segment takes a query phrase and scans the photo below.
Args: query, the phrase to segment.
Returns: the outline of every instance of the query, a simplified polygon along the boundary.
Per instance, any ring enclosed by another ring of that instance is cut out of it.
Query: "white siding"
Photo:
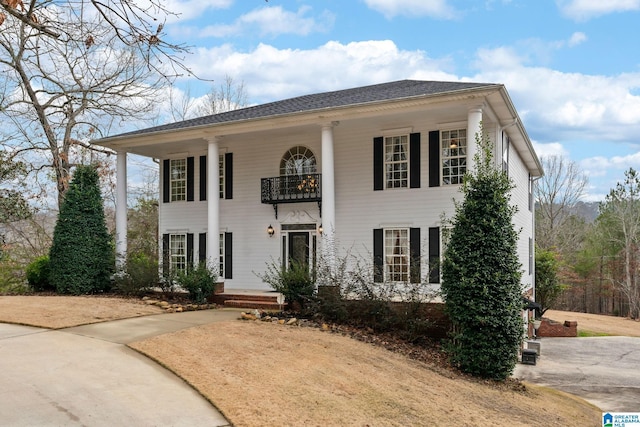
[[[428,227],[439,227],[443,214],[450,218],[454,213],[452,198],[460,197],[459,186],[429,187],[429,165],[428,132],[439,129],[439,125],[426,118],[422,122],[402,123],[396,127],[412,126],[412,132],[421,132],[421,187],[373,191],[373,138],[381,135],[382,129],[359,126],[354,123],[341,124],[334,129],[336,208],[336,246],[343,255],[347,248],[363,257],[370,257],[373,250],[373,229],[393,226],[418,227],[421,231],[421,253],[426,259]],[[220,201],[220,232],[233,232],[233,278],[225,281],[225,289],[269,289],[254,273],[265,271],[266,263],[280,259],[282,238],[281,221],[294,212],[303,212],[319,225],[322,221],[318,206],[315,202],[279,204],[277,220],[272,205],[260,203],[260,178],[279,176],[280,160],[286,150],[295,145],[305,145],[314,152],[318,161],[318,173],[321,169],[321,129],[319,125],[311,131],[293,131],[274,138],[267,138],[262,135],[240,136],[226,136],[220,140],[220,153],[233,153],[233,199]],[[194,233],[194,259],[198,259],[198,233],[207,232],[207,201],[199,201],[199,156],[205,154],[205,142],[201,151],[187,154],[194,157],[194,202],[160,203],[159,220],[160,234],[175,232]],[[528,274],[528,237],[532,236],[532,218],[528,208],[528,173],[517,153],[514,149],[510,154],[510,174],[517,185],[512,201],[520,207],[514,224],[523,230],[520,235],[518,251],[524,269],[523,283],[530,284],[532,278]],[[271,224],[277,232],[270,238],[266,231]],[[466,117],[453,117],[449,122],[466,121]],[[218,248],[208,248],[209,255],[218,254]],[[423,262],[422,277],[427,275],[426,262]]]

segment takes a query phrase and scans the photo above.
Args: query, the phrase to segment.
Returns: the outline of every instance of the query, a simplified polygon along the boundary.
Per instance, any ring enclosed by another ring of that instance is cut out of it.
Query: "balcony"
[[[317,202],[319,207],[321,206],[321,174],[305,174],[303,175],[295,175],[281,176],[261,179],[261,202],[267,204],[273,204],[276,217],[277,219],[277,204],[286,203]]]

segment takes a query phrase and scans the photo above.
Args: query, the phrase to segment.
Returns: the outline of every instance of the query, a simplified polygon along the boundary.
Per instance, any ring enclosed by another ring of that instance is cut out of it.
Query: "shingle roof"
[[[395,100],[420,96],[441,94],[483,87],[499,86],[487,83],[453,82],[402,80],[398,81],[323,93],[306,95],[231,111],[158,126],[125,133],[116,136],[140,135],[168,130],[174,130],[205,126],[211,124],[227,123],[311,111],[390,100]]]

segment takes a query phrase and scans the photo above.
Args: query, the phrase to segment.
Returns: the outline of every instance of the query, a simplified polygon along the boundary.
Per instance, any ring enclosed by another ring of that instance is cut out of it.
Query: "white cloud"
[[[581,44],[587,40],[587,35],[582,32],[576,32],[574,33],[573,33],[568,42],[568,46],[571,47],[577,46],[577,45]]]
[[[285,10],[280,6],[272,7],[268,6],[255,9],[241,16],[231,24],[217,24],[207,26],[200,30],[198,36],[203,37],[225,37],[237,35],[248,32],[254,32],[262,36],[272,36],[280,34],[286,34],[307,35],[314,32],[323,32],[329,30],[333,25],[335,18],[333,14],[327,11],[313,17],[308,16],[313,8],[304,5],[294,12]]]
[[[633,91],[640,85],[640,73],[632,73],[613,76],[588,75],[579,73],[566,73],[543,67],[528,67],[523,64],[524,59],[512,49],[500,48],[492,50],[478,50],[476,66],[481,70],[471,80],[497,82],[505,84],[527,126],[535,127],[538,135],[555,141],[576,136],[594,141],[635,141],[640,130],[640,96],[634,95]]]
[[[224,75],[230,75],[236,80],[246,82],[247,91],[252,102],[263,102],[277,100],[298,95],[346,88],[369,84],[411,78],[415,79],[458,80],[456,76],[443,71],[450,67],[448,59],[438,60],[430,59],[425,52],[400,50],[391,40],[367,41],[344,44],[332,41],[313,49],[279,49],[267,44],[260,44],[251,52],[237,52],[230,44],[208,49],[198,49],[190,59],[190,65],[196,74],[204,78],[220,80]],[[298,67],[294,64],[305,64]]]
[[[234,0],[166,0],[163,4],[165,8],[173,13],[177,14],[177,16],[172,15],[168,16],[167,22],[172,23],[178,21],[185,21],[201,17],[205,11],[215,9],[228,9],[234,2]]]
[[[540,158],[555,155],[565,157],[569,157],[569,154],[562,144],[558,142],[546,143],[539,143],[532,140],[532,144],[536,152]]]
[[[586,21],[592,18],[618,12],[623,12],[636,11],[640,10],[640,0],[557,0],[556,3],[563,14],[571,19],[578,21]]]
[[[421,17],[426,16],[441,19],[452,19],[456,17],[456,11],[448,4],[447,0],[364,0],[368,7],[381,13],[387,18],[390,19],[398,15],[412,17]]]

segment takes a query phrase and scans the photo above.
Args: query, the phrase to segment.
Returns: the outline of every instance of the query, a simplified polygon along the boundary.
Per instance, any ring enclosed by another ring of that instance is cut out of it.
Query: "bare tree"
[[[200,116],[211,115],[229,111],[245,107],[248,105],[248,97],[245,86],[243,81],[238,82],[234,81],[233,77],[226,75],[224,80],[218,87],[212,86],[211,91],[205,97],[203,104],[198,109],[197,114]]]
[[[157,62],[158,46],[163,43],[154,39],[161,33],[136,32],[137,25],[147,29],[139,14],[150,19],[158,10],[137,8],[132,2],[123,2],[118,10],[113,2],[100,3],[88,2],[32,2],[27,6],[0,0],[0,5],[11,12],[2,24],[0,35],[0,69],[3,77],[0,86],[0,112],[3,122],[2,133],[11,137],[5,139],[12,150],[23,155],[23,159],[36,170],[51,169],[55,178],[59,202],[67,189],[74,158],[80,147],[89,147],[88,141],[103,134],[113,125],[146,118],[151,111],[156,94],[168,81],[169,69]],[[134,34],[138,37],[134,43],[131,38]],[[132,15],[137,21],[128,22]],[[139,15],[131,13],[133,7]],[[88,9],[92,6],[105,9]]]
[[[180,121],[198,117],[216,114],[242,108],[248,105],[248,97],[245,86],[244,81],[236,82],[230,75],[225,75],[224,81],[217,86],[213,84],[209,91],[204,96],[197,98],[192,96],[191,87],[187,86],[183,91],[172,85],[168,91],[168,104],[169,116],[175,121]]]
[[[631,167],[625,174],[625,183],[618,183],[615,189],[612,189],[601,206],[601,214],[597,221],[604,229],[609,242],[617,253],[623,270],[622,277],[618,280],[613,276],[614,283],[623,293],[627,298],[630,318],[640,318],[640,175]]]
[[[574,208],[584,193],[588,180],[587,176],[580,170],[575,162],[567,160],[563,156],[554,155],[541,158],[541,160],[545,175],[538,181],[536,189],[537,208],[536,229],[536,241],[539,246],[545,249],[556,249],[562,251],[568,248],[577,249],[582,233],[581,220],[575,216]]]
[[[62,44],[84,44],[88,47],[103,43],[105,34],[118,40],[121,46],[134,49],[151,68],[164,73],[168,70],[158,64],[170,64],[174,72],[189,72],[182,61],[180,54],[189,51],[186,45],[169,43],[164,37],[163,28],[167,18],[178,16],[177,11],[169,11],[162,0],[148,0],[144,2],[117,0],[65,0],[53,2],[49,0],[0,0],[0,29],[4,30],[12,26],[19,25],[30,34],[43,37]],[[97,21],[102,22],[99,31],[90,24]]]

